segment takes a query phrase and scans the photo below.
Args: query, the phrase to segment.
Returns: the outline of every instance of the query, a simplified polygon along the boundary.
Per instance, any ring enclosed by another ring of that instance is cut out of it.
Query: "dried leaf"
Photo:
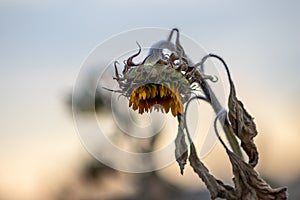
[[[258,161],[258,152],[255,144],[254,143],[253,139],[257,134],[256,126],[251,116],[245,109],[242,102],[237,99],[236,94],[235,87],[230,74],[228,67],[226,63],[220,56],[213,54],[209,54],[205,56],[199,64],[195,64],[201,66],[201,71],[203,71],[204,63],[208,57],[212,57],[216,58],[221,61],[224,66],[227,73],[230,85],[230,93],[228,102],[229,112],[228,116],[231,124],[231,127],[236,136],[241,140],[241,145],[244,150],[249,158],[249,164],[253,167],[257,165]]]
[[[233,82],[227,65],[224,60],[220,57],[216,55],[212,54],[209,54],[209,57],[214,57],[220,60],[223,64],[226,70],[228,77],[230,85],[230,92],[228,102],[229,111],[228,114],[229,119],[232,128],[237,137],[241,140],[241,145],[244,150],[248,156],[249,158],[249,164],[253,167],[257,166],[258,160],[258,152],[255,144],[253,140],[253,139],[257,134],[256,126],[254,122],[253,117],[248,113],[244,107],[243,103],[237,99],[236,94],[235,87]]]
[[[249,200],[256,200],[254,199],[263,200],[283,200],[287,199],[287,188],[283,187],[274,189],[269,186],[249,164],[243,161],[231,151],[227,149],[226,151],[230,159],[233,169],[234,176],[235,178],[233,179],[235,184],[236,192],[238,199]]]
[[[178,162],[180,169],[181,174],[183,175],[184,167],[186,164],[188,156],[188,151],[186,141],[185,142],[184,125],[183,116],[179,114],[178,117],[178,132],[175,141],[175,153],[176,161]]]
[[[212,199],[216,199],[217,197],[222,198],[233,200],[238,199],[235,195],[235,191],[233,187],[226,185],[221,181],[217,179],[212,175],[210,174],[208,169],[205,166],[200,160],[197,155],[197,153],[193,143],[191,143],[190,146],[190,152],[189,161],[195,173],[199,174],[198,175],[206,185],[210,193]]]
[[[214,126],[215,132],[219,140],[225,149],[227,154],[229,157],[232,167],[234,176],[233,180],[235,184],[235,195],[237,199],[250,200],[282,200],[287,199],[287,188],[283,187],[275,189],[271,188],[259,175],[254,169],[251,165],[245,162],[239,157],[228,149],[226,145],[223,141],[217,129],[217,120],[221,115],[227,112],[224,110],[219,112],[214,121]]]
[[[231,87],[229,99],[228,104],[229,110],[228,117],[234,132],[238,137],[241,141],[241,145],[247,154],[249,158],[249,164],[253,167],[255,167],[258,162],[258,152],[255,144],[254,143],[253,139],[257,134],[256,126],[251,116],[245,109],[242,102],[237,99],[235,89],[233,84],[231,80]]]
[[[205,96],[198,95],[193,97],[187,102],[185,111],[184,116],[184,128],[185,128],[190,145],[190,152],[189,161],[195,173],[199,174],[198,175],[206,185],[210,193],[212,199],[216,199],[217,197],[229,199],[233,200],[237,199],[235,196],[235,191],[233,187],[228,185],[226,185],[221,181],[217,179],[212,175],[209,172],[209,171],[203,163],[202,163],[197,155],[196,149],[194,145],[187,126],[187,109],[191,102],[192,101],[196,99],[200,99],[206,102],[209,102],[208,98]]]

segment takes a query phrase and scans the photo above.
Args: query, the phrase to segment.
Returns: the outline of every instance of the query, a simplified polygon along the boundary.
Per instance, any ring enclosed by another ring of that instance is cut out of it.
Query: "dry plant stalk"
[[[258,162],[258,152],[253,139],[257,134],[256,126],[251,116],[245,109],[242,102],[237,99],[235,87],[227,65],[222,58],[214,54],[209,54],[203,58],[199,63],[193,64],[186,54],[179,40],[180,35],[178,29],[174,28],[167,39],[160,42],[153,46],[149,54],[142,62],[137,64],[132,60],[141,53],[141,48],[139,44],[139,52],[138,52],[126,60],[122,73],[118,73],[117,62],[115,64],[115,75],[114,79],[119,83],[120,90],[118,92],[129,98],[129,107],[138,110],[141,115],[145,112],[150,112],[154,109],[160,110],[166,113],[170,111],[178,120],[178,133],[174,143],[176,147],[175,152],[176,159],[179,165],[181,174],[183,174],[187,159],[195,172],[199,176],[206,185],[211,195],[211,199],[222,198],[232,200],[247,199],[278,200],[287,199],[287,188],[284,187],[275,189],[271,188],[260,176],[254,169]],[[234,186],[227,185],[213,176],[199,158],[189,132],[186,121],[186,111],[191,101],[199,99],[211,105],[216,114],[214,122],[215,133],[223,146],[228,156],[232,166]],[[230,93],[228,99],[228,112],[221,105],[219,101],[207,82],[209,81],[216,82],[216,77],[204,74],[204,64],[208,58],[214,58],[220,61],[223,65],[227,73],[230,86]],[[226,146],[219,134],[217,127],[218,120],[220,122],[227,139],[231,147],[232,151]],[[248,163],[243,160],[241,150],[237,138],[240,140],[241,146],[248,157]],[[170,42],[175,32],[176,38],[174,43]],[[168,50],[168,54],[164,53],[164,50]],[[197,91],[198,95],[193,95]],[[189,140],[187,145],[186,138]]]

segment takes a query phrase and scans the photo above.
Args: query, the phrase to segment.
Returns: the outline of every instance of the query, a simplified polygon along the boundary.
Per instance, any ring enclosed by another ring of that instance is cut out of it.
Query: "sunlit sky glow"
[[[38,1],[30,0],[20,1],[0,0],[0,87],[1,91],[0,158],[0,192],[13,188],[29,199],[37,194],[35,189],[44,177],[51,177],[50,173],[62,174],[68,170],[67,163],[76,163],[77,154],[85,152],[76,134],[70,113],[65,104],[66,98],[71,91],[81,64],[90,51],[98,44],[114,34],[127,30],[140,27],[156,27],[171,28],[176,27],[199,43],[208,51],[221,55],[228,63],[237,86],[238,95],[243,101],[249,111],[255,118],[260,134],[257,139],[261,155],[259,170],[263,174],[287,181],[300,176],[300,138],[299,133],[300,71],[298,58],[300,51],[300,17],[298,1],[250,1],[246,2],[230,1],[153,1],[94,1],[89,3],[68,1]],[[289,170],[287,175],[283,171],[288,164]],[[64,167],[52,164],[60,161]]]

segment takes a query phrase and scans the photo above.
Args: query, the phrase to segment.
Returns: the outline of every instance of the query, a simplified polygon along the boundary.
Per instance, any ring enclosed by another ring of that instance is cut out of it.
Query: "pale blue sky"
[[[45,1],[37,2],[30,0],[20,1],[0,1],[0,23],[1,27],[0,34],[0,53],[1,57],[0,64],[2,69],[10,70],[14,69],[27,71],[32,68],[35,70],[49,68],[54,69],[64,67],[75,69],[94,46],[113,34],[126,30],[139,27],[162,27],[167,28],[178,27],[184,33],[192,37],[208,50],[222,55],[229,63],[240,65],[250,60],[251,67],[246,64],[243,70],[260,70],[254,74],[265,78],[265,73],[270,72],[269,67],[274,69],[272,75],[282,78],[292,77],[298,71],[296,58],[300,50],[299,43],[300,24],[298,10],[300,4],[296,1],[283,2],[279,1],[253,1],[245,3],[236,1],[227,1],[223,3],[207,1],[184,1],[184,5],[181,1],[164,2],[158,1],[122,1],[118,2],[108,1],[75,2],[71,1]]]

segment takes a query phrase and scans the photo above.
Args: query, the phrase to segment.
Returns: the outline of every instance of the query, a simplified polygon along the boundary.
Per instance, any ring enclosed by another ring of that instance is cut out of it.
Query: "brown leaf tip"
[[[185,161],[181,160],[182,161],[178,160],[177,162],[178,162],[180,168],[180,172],[182,176],[184,174],[184,170],[186,163]]]

